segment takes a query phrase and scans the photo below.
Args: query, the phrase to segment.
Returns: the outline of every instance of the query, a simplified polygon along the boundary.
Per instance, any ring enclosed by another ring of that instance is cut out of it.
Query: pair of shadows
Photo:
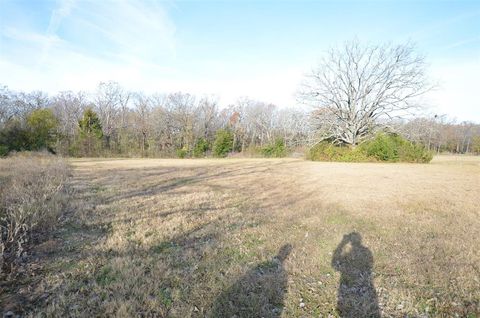
[[[284,296],[287,286],[287,274],[284,268],[284,263],[293,248],[290,244],[286,244],[279,250],[278,254],[268,261],[259,264],[250,270],[238,280],[226,291],[218,297],[212,309],[210,317],[272,317],[281,317],[284,305]],[[380,317],[380,312],[377,297],[372,278],[373,256],[370,250],[362,244],[360,234],[353,232],[345,236],[333,253],[332,262],[332,267],[341,273],[340,283],[338,288],[337,311],[341,317]]]

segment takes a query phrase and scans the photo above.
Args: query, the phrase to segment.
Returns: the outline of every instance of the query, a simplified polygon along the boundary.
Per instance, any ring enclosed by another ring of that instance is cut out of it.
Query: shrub
[[[31,150],[30,138],[30,134],[28,130],[22,122],[16,119],[12,119],[7,122],[0,131],[0,144],[3,148],[2,152],[3,156],[7,154],[12,151],[20,151]]]
[[[178,158],[183,159],[187,157],[189,153],[189,151],[185,148],[180,148],[176,150],[176,154]]]
[[[311,148],[307,154],[307,159],[317,161],[329,161],[352,162],[359,162],[376,161],[372,158],[369,158],[362,150],[358,148],[353,148],[346,146],[337,146],[325,141],[318,144]]]
[[[287,150],[284,143],[284,140],[279,138],[280,139],[276,139],[274,143],[265,146],[261,148],[261,152],[263,156],[268,157],[272,157],[276,158],[285,157],[287,154]]]
[[[47,149],[49,151],[53,153],[54,152],[53,147],[57,138],[57,131],[58,121],[51,109],[37,109],[30,113],[25,120],[16,118],[11,119],[6,122],[0,130],[0,156],[5,156],[12,151],[30,151]]]
[[[360,145],[360,149],[361,149],[365,152],[367,156],[376,158],[377,160],[384,161],[398,161],[399,157],[398,150],[399,152],[399,146],[402,141],[401,139],[395,136],[392,136],[380,133],[375,136],[375,138]]]
[[[412,143],[408,141],[402,145],[399,149],[399,161],[406,162],[411,162],[426,163],[430,162],[433,158],[433,152],[429,151],[424,147],[420,145]]]
[[[367,141],[359,147],[365,152],[367,156],[376,158],[377,160],[395,162],[401,161],[402,162],[412,162],[427,163],[431,161],[433,157],[433,154],[422,146],[411,142],[396,134],[392,134],[378,133],[374,139]]]
[[[26,253],[28,245],[34,241],[38,241],[55,227],[59,216],[66,201],[66,183],[68,175],[68,168],[65,161],[51,155],[43,154],[29,155],[17,154],[17,155],[0,160],[0,174],[3,178],[0,188],[0,234],[1,238],[0,245],[0,273],[9,273]]]
[[[480,155],[480,136],[474,136],[472,139],[471,149],[474,154]]]
[[[208,141],[204,138],[199,138],[196,143],[193,149],[193,155],[196,159],[197,158],[205,157],[207,151],[209,150],[210,146]]]
[[[371,140],[365,142],[356,147],[342,146],[337,146],[325,141],[318,144],[311,148],[307,154],[307,159],[321,161],[363,162],[373,161],[404,162],[414,162],[425,163],[430,162],[433,157],[432,153],[428,151],[422,146],[414,144],[398,135],[392,134],[379,133]]]
[[[0,157],[3,157],[7,155],[9,151],[9,149],[7,145],[1,144],[0,145]]]
[[[230,130],[221,129],[216,132],[216,137],[213,146],[213,152],[214,156],[219,157],[226,157],[228,153],[232,151],[233,149],[233,134]]]
[[[38,109],[31,112],[27,118],[27,124],[29,128],[30,132],[30,137],[31,149],[34,150],[48,149],[49,151],[53,152],[52,148],[57,138],[57,131],[58,121],[51,109]]]

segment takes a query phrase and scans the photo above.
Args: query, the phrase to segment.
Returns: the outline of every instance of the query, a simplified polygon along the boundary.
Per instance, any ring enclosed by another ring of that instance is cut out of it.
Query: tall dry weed
[[[0,269],[2,274],[9,273],[26,256],[27,248],[30,244],[40,240],[50,233],[57,223],[67,199],[66,183],[69,173],[67,162],[61,158],[46,154],[38,153],[28,153],[26,154],[17,154],[0,161],[0,231],[1,236],[0,247]]]

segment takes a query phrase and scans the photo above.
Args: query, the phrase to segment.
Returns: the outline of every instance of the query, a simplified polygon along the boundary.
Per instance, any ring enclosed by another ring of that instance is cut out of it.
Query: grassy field
[[[53,238],[37,247],[38,276],[18,287],[15,295],[3,299],[12,311],[23,302],[22,308],[33,316],[45,312],[47,316],[188,317],[358,317],[364,316],[403,317],[476,317],[480,312],[480,157],[438,156],[429,164],[330,163],[305,161],[298,159],[159,160],[155,159],[72,160],[74,197],[63,224]]]

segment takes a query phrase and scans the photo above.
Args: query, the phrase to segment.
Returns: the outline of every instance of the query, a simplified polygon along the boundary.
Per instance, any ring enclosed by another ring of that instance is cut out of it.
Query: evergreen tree
[[[98,115],[90,108],[88,108],[84,111],[82,119],[79,122],[80,141],[80,145],[82,148],[82,152],[84,155],[91,156],[96,154],[101,146],[101,140],[103,136],[102,127]]]
[[[216,157],[226,157],[233,149],[233,133],[229,130],[221,129],[216,132],[216,136],[213,147],[213,152]]]

